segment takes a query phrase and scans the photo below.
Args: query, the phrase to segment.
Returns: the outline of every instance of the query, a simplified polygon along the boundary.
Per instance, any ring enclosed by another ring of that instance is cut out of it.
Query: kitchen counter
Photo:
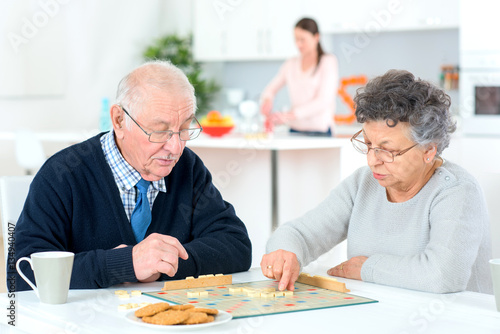
[[[338,148],[344,146],[346,142],[345,138],[325,137],[318,137],[290,134],[281,134],[268,136],[264,135],[258,136],[245,136],[241,134],[228,135],[223,137],[211,137],[203,133],[195,140],[187,142],[187,146],[191,148],[221,148],[236,149],[244,147],[250,147],[259,150],[288,150],[307,149]]]
[[[255,137],[249,138],[239,134],[233,134],[218,138],[213,138],[203,134],[195,140],[188,142],[187,146],[195,152],[203,161],[212,175],[214,183],[221,193],[224,199],[233,205],[237,214],[246,225],[253,244],[253,266],[258,265],[265,250],[265,245],[273,230],[282,224],[302,215],[319,204],[338,183],[355,169],[365,164],[365,157],[354,150],[348,138],[315,137],[292,134],[279,133],[271,137]],[[342,261],[345,257],[345,244],[327,255],[328,262]]]

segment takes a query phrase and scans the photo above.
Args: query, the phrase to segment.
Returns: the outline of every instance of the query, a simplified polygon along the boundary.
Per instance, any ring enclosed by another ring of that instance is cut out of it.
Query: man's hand
[[[363,256],[357,256],[332,268],[327,271],[328,275],[353,279],[361,280],[361,270],[362,266],[369,257]]]
[[[286,289],[293,291],[294,289],[294,284],[298,277],[300,272],[300,265],[296,255],[291,252],[283,250],[278,250],[264,255],[260,264],[263,275],[269,278],[279,280],[279,290],[282,291]]]
[[[176,238],[170,236],[153,233],[133,247],[132,253],[134,270],[137,278],[140,282],[149,282],[154,281],[159,278],[162,273],[166,274],[171,277],[174,276],[178,269],[178,261],[179,257],[185,260],[189,258],[186,250]]]

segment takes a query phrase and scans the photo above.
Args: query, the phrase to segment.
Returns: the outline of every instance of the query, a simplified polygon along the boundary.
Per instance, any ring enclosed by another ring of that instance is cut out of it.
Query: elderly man
[[[118,87],[117,102],[110,110],[113,130],[61,151],[49,159],[33,180],[24,208],[16,227],[16,258],[27,256],[35,252],[63,250],[76,253],[70,288],[101,288],[125,282],[148,282],[169,278],[177,279],[211,273],[227,273],[247,270],[251,262],[251,244],[245,227],[230,204],[224,201],[212,182],[210,174],[199,158],[185,146],[187,141],[195,139],[202,129],[195,117],[196,103],[193,87],[182,72],[170,63],[157,61],[142,65],[123,78]],[[26,290],[30,287],[18,277],[16,290]]]

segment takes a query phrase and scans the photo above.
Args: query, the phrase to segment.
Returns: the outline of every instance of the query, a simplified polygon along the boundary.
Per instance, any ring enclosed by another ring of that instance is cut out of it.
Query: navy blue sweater
[[[15,259],[40,251],[61,250],[75,252],[75,257],[70,288],[101,288],[125,282],[137,282],[132,263],[132,248],[136,243],[131,225],[124,210],[119,191],[101,148],[100,134],[86,141],[58,152],[46,162],[35,177],[30,187],[29,193],[15,230]],[[163,275],[159,279],[177,279],[204,274],[228,273],[248,270],[251,263],[251,244],[245,227],[230,204],[224,201],[212,182],[210,174],[199,158],[190,149],[186,148],[170,174],[165,179],[168,192],[158,194],[152,209],[152,221],[146,234],[157,233],[176,237],[189,253],[189,260],[179,259],[178,271],[173,278]],[[31,289],[9,265],[7,278],[16,275],[16,291]],[[21,269],[33,281],[33,275],[28,263],[23,261]],[[126,248],[112,249],[121,244],[130,245]]]

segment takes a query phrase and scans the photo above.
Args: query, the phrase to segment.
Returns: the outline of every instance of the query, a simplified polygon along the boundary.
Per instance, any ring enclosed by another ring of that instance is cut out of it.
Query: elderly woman
[[[488,293],[492,291],[488,265],[490,254],[490,237],[486,204],[481,190],[476,180],[461,167],[440,157],[443,151],[449,144],[451,134],[456,128],[449,111],[450,99],[443,91],[429,83],[416,78],[408,71],[392,70],[372,80],[363,88],[359,89],[355,99],[357,120],[364,125],[351,139],[354,149],[367,156],[368,167],[360,168],[333,190],[319,206],[303,216],[280,227],[267,242],[267,254],[262,257],[261,268],[265,276],[280,280],[279,289],[292,289],[302,267],[347,238],[348,242],[348,260],[328,270],[329,275],[436,293],[443,293],[467,290]]]

